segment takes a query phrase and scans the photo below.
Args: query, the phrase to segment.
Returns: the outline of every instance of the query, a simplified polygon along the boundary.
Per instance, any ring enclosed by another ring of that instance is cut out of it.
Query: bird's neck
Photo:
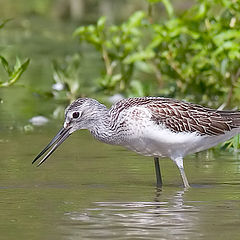
[[[116,144],[115,139],[116,136],[114,132],[111,127],[109,109],[107,109],[107,107],[101,104],[100,104],[98,109],[96,113],[97,117],[91,125],[91,126],[89,129],[89,130],[94,137],[100,141],[110,144]]]

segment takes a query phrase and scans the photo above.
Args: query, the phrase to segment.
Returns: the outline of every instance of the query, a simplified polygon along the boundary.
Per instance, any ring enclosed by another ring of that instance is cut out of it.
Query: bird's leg
[[[162,188],[162,180],[160,168],[159,162],[159,158],[158,157],[154,157],[155,168],[157,183],[157,188]]]
[[[189,188],[190,186],[187,179],[184,169],[183,162],[183,158],[181,157],[176,157],[178,158],[174,158],[173,160],[176,164],[178,168],[179,168],[183,183],[185,189]]]

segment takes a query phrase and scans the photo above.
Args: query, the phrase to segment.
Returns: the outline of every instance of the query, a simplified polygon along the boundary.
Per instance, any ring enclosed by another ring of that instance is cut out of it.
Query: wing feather
[[[146,108],[150,111],[152,115],[151,120],[155,123],[159,125],[163,125],[167,128],[174,132],[195,132],[200,135],[220,135],[232,130],[232,129],[240,127],[240,111],[220,111],[204,107],[199,105],[181,101],[173,99],[158,97],[144,97],[142,98],[130,98],[122,100],[113,105],[110,111],[110,115],[116,120],[121,112],[126,110],[132,107],[140,106]]]

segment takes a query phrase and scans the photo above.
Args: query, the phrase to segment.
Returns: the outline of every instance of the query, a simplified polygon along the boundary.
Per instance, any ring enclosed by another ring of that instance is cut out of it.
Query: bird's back
[[[144,97],[142,98],[130,98],[122,100],[113,105],[109,111],[113,128],[118,130],[118,133],[122,133],[123,139],[124,137],[129,148],[145,155],[155,151],[159,155],[170,156],[174,152],[181,152],[182,155],[203,150],[215,145],[220,142],[228,139],[239,132],[240,122],[240,111],[221,111],[204,107],[199,105],[168,98],[156,97]],[[185,148],[185,152],[180,150]],[[147,149],[149,145],[150,149]],[[158,151],[156,150],[162,148]]]
[[[116,120],[121,113],[125,113],[130,111],[134,108],[136,108],[149,111],[151,115],[151,121],[155,122],[155,124],[161,124],[165,125],[168,129],[174,132],[195,132],[201,135],[219,135],[236,128],[240,127],[240,111],[225,110],[221,111],[214,109],[207,108],[200,105],[194,104],[173,99],[158,97],[142,97],[140,98],[130,98],[122,100],[118,102],[111,107],[110,112],[111,116]]]

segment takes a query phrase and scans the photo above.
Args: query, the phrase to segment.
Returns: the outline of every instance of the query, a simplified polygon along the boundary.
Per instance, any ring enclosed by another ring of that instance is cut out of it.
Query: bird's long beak
[[[64,127],[60,129],[60,130],[56,135],[50,142],[36,157],[32,162],[32,164],[36,162],[42,156],[47,152],[47,153],[41,160],[37,165],[38,166],[39,166],[46,161],[49,156],[67,139],[70,136],[70,132],[69,134],[71,128],[64,128]]]

